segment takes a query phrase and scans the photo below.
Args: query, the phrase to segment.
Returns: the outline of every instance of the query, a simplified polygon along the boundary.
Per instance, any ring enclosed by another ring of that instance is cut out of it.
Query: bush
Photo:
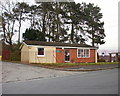
[[[20,61],[21,60],[21,56],[19,48],[20,46],[20,44],[15,44],[13,45],[12,54],[12,59],[11,57],[12,61]]]
[[[98,59],[98,62],[106,62],[105,59]]]
[[[13,52],[12,55],[12,61],[20,61],[21,59],[20,51],[18,50],[17,50]]]

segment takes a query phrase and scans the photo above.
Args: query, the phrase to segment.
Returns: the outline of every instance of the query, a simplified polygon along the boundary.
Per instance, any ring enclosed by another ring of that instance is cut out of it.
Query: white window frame
[[[88,48],[78,48],[77,51],[77,58],[90,58],[90,49]],[[78,50],[83,50],[83,54],[85,49],[86,51],[86,49],[89,50],[89,56],[87,57],[83,56],[83,57],[78,56]]]
[[[37,57],[45,57],[45,48],[41,47],[38,47],[37,50]],[[44,50],[44,55],[38,55],[38,48],[43,48]]]

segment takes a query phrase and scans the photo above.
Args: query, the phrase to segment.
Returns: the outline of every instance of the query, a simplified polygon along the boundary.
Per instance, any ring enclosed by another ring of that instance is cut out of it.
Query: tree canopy
[[[40,32],[40,31],[36,29],[37,30],[33,29],[29,29],[31,28],[27,29],[26,30],[24,34],[23,32],[23,36],[24,40],[29,40],[42,41],[46,41],[45,37],[43,32]]]
[[[20,34],[22,34],[21,29],[23,22],[29,21],[29,22],[30,25],[28,29],[27,27],[25,33],[23,33],[23,40],[33,40],[51,42],[60,42],[79,43],[86,43],[91,41],[91,45],[94,46],[101,44],[100,45],[105,43],[104,39],[105,37],[104,26],[104,22],[102,21],[101,20],[103,16],[101,12],[101,8],[97,6],[92,3],[87,4],[85,3],[77,3],[77,4],[74,2],[36,2],[36,4],[32,5],[30,5],[24,2],[18,2],[13,6],[15,7],[11,7],[11,11],[10,12],[6,10],[5,5],[4,7],[1,3],[1,8],[4,9],[2,12],[3,23],[2,24],[4,37],[6,42],[11,42],[11,43],[8,44],[12,44],[12,37],[14,35],[15,31],[19,33],[18,36],[18,42],[20,42]],[[18,28],[17,30],[14,26],[17,22],[18,24]],[[11,25],[9,25],[10,23],[11,21]]]

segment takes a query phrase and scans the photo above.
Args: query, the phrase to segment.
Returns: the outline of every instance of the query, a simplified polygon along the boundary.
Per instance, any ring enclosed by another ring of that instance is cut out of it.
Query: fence
[[[2,60],[11,60],[12,56],[12,51],[8,50],[6,50],[2,49]]]

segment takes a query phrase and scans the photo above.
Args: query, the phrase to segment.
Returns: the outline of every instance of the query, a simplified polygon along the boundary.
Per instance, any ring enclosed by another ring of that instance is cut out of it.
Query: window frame
[[[86,58],[90,58],[90,49],[88,48],[77,48],[77,58]],[[78,52],[79,54],[79,50],[83,50],[83,55],[85,51],[85,50],[89,50],[89,52],[88,57],[86,56],[82,56],[84,57],[79,56]]]
[[[37,50],[37,56],[40,57],[45,57],[45,48],[41,47],[38,47]],[[38,55],[38,50],[39,48],[44,49],[44,55]]]

